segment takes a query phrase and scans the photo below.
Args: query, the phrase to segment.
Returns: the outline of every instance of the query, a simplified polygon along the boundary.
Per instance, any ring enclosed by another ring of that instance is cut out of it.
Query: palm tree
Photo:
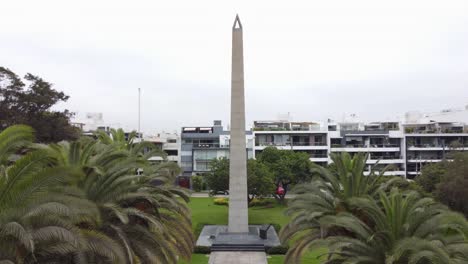
[[[119,128],[120,129],[110,129],[109,135],[103,131],[97,131],[97,137],[99,141],[106,145],[114,145],[117,149],[122,150],[127,150],[131,154],[142,159],[147,160],[151,157],[155,156],[159,156],[165,158],[167,154],[160,149],[156,148],[156,146],[150,142],[141,140],[138,136],[137,132],[133,131],[126,135],[123,129]]]
[[[176,164],[164,163],[151,167],[147,160],[140,157],[136,157],[129,151],[114,144],[108,145],[86,139],[71,143],[63,142],[45,147],[57,166],[66,166],[71,170],[80,171],[80,176],[74,180],[74,187],[66,187],[68,193],[76,193],[76,197],[90,203],[89,207],[96,208],[98,217],[94,218],[82,216],[75,224],[83,230],[92,230],[94,234],[115,242],[120,249],[121,262],[133,263],[140,260],[146,263],[175,263],[179,256],[189,259],[193,245],[193,236],[191,230],[191,222],[188,209],[184,201],[179,201],[177,197],[181,197],[187,201],[188,197],[186,192],[172,186],[175,174],[173,172],[179,168]],[[137,168],[145,167],[143,175],[136,175]],[[86,259],[95,258],[93,251],[86,255]],[[155,181],[160,185],[155,186],[151,183]],[[102,246],[106,245],[107,241],[102,240]]]
[[[387,181],[385,184],[381,184],[381,180],[387,168],[385,168],[379,172],[375,172],[371,170],[369,176],[365,176],[366,162],[368,155],[364,154],[357,154],[352,157],[347,153],[332,153],[330,156],[334,165],[333,169],[329,169],[318,166],[313,167],[313,172],[319,175],[310,182],[303,184],[297,186],[294,191],[297,195],[289,204],[286,213],[293,216],[289,223],[281,230],[280,235],[283,241],[288,241],[294,237],[295,242],[287,253],[286,259],[287,263],[298,263],[303,255],[311,244],[322,238],[347,232],[342,228],[335,226],[330,227],[322,225],[320,219],[329,215],[335,215],[341,212],[351,211],[348,202],[353,197],[375,196],[380,190],[388,188],[388,186],[394,183],[397,179]]]
[[[395,188],[388,194],[380,191],[378,201],[368,198],[357,197],[350,200],[350,205],[361,212],[361,217],[345,212],[335,215],[326,216],[320,219],[323,225],[336,226],[346,229],[349,233],[348,235],[332,236],[326,239],[330,251],[328,263],[357,263],[361,264],[374,263],[398,264],[409,263],[468,263],[468,242],[465,237],[468,232],[468,223],[462,215],[448,211],[446,208],[429,198],[423,198],[417,193],[413,191],[404,193]]]
[[[16,154],[19,151],[24,147],[28,146],[32,143],[34,136],[34,132],[32,128],[24,125],[16,125],[14,126],[10,126],[0,133],[0,166],[4,167],[5,166],[12,161],[12,155]]]
[[[34,151],[18,158],[15,162],[11,162],[11,156],[32,143],[33,131],[29,126],[12,126],[0,133],[0,158],[1,162],[0,182],[0,261],[8,262],[25,263],[36,261],[45,255],[52,256],[64,255],[73,251],[78,247],[79,238],[72,225],[66,220],[71,216],[69,208],[62,203],[53,201],[54,193],[48,192],[50,188],[57,185],[61,179],[70,174],[61,167],[51,168],[47,166],[51,159],[42,151]]]

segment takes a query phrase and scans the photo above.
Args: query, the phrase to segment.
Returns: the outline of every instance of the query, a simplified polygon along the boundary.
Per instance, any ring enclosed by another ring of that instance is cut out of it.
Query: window
[[[177,156],[178,154],[178,150],[165,150],[166,154],[169,156]]]
[[[175,139],[169,139],[168,138],[167,143],[177,143],[177,140]]]

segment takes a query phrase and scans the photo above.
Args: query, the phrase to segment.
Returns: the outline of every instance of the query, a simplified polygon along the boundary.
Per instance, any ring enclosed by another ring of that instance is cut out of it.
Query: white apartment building
[[[181,143],[180,136],[176,133],[171,133],[163,132],[152,136],[144,136],[144,140],[152,143],[164,151],[167,155],[167,160],[180,164],[180,158],[179,151],[180,153]],[[153,157],[149,159],[152,161],[162,161],[162,157]]]
[[[405,118],[401,121],[363,123],[354,121],[337,123],[330,121],[322,123],[314,122],[292,122],[284,120],[272,121],[254,121],[253,136],[255,140],[253,152],[254,157],[260,153],[268,146],[274,146],[280,149],[288,149],[309,154],[310,160],[322,166],[330,163],[329,154],[333,152],[363,153],[369,153],[368,166],[368,174],[371,168],[378,170],[388,165],[393,165],[385,174],[402,176],[412,179],[419,174],[423,166],[427,164],[444,160],[450,160],[450,153],[454,151],[468,151],[468,118],[468,105],[465,109],[447,110],[435,113],[427,113],[411,112],[406,114]]]

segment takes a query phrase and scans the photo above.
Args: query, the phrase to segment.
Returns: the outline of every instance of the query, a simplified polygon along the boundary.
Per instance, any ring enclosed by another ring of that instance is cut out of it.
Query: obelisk
[[[231,108],[230,151],[229,202],[229,210],[228,233],[245,233],[249,232],[248,223],[247,184],[247,162],[245,128],[245,110],[244,87],[243,43],[243,36],[242,25],[239,19],[238,14],[236,16],[232,30],[232,61],[231,84]]]

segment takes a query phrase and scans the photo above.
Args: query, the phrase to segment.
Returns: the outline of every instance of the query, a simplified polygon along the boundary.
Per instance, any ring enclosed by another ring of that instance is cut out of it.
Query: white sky
[[[137,128],[137,87],[142,88],[142,130],[146,132],[177,130],[183,125],[210,125],[214,119],[222,119],[225,125],[229,119],[231,29],[235,14],[239,13],[244,29],[244,47],[247,120],[249,124],[254,120],[275,119],[277,114],[290,112],[295,120],[323,120],[328,117],[339,119],[345,114],[355,113],[364,120],[380,120],[394,117],[410,110],[434,111],[444,108],[462,107],[468,103],[468,1],[441,0],[345,1],[193,1],[98,1],[0,0],[0,64],[21,75],[32,72],[55,84],[55,88],[71,96],[70,100],[61,106],[81,114],[89,112],[102,112],[106,122],[123,124],[127,128]]]

